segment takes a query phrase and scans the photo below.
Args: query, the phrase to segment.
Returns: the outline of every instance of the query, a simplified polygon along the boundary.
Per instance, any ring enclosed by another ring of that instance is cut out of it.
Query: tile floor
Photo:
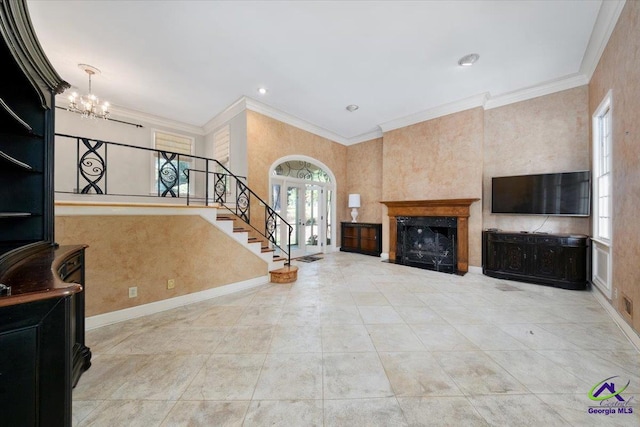
[[[83,375],[73,393],[74,425],[83,426],[419,426],[565,426],[640,426],[640,354],[589,292],[569,291],[536,285],[498,280],[470,273],[462,277],[381,262],[377,257],[335,252],[314,263],[299,263],[299,281],[284,285],[272,284],[87,332],[87,341],[93,352],[93,366]],[[622,396],[632,406],[634,414],[589,414],[588,408],[598,404],[586,396],[594,385],[616,375],[617,389],[630,381]]]

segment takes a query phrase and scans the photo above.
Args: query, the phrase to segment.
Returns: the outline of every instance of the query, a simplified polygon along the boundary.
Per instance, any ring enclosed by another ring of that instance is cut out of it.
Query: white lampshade
[[[349,208],[359,208],[361,203],[360,198],[360,194],[349,194],[348,205]]]

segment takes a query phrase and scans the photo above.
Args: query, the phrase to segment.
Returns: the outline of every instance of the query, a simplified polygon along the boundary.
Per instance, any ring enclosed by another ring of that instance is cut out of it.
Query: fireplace
[[[397,234],[396,263],[427,269],[449,273],[457,273],[457,218],[453,217],[397,217]]]
[[[443,200],[395,201],[386,201],[380,202],[387,206],[389,219],[389,261],[424,268],[440,263],[438,267],[432,269],[460,274],[465,274],[468,270],[468,219],[470,215],[470,205],[480,199],[447,199]],[[439,251],[439,256],[429,253]],[[410,245],[404,249],[403,243]]]

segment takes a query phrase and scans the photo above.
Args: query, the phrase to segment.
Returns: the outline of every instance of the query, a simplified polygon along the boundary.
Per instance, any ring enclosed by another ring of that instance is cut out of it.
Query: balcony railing
[[[268,241],[276,253],[281,252],[289,265],[291,258],[291,237],[294,228],[250,188],[245,177],[235,175],[217,160],[204,157],[70,135],[56,133],[56,193],[108,195],[128,198],[139,197],[170,199],[174,201],[183,200],[186,205],[200,205],[209,206],[215,204],[223,207]],[[75,143],[75,150],[61,144]]]

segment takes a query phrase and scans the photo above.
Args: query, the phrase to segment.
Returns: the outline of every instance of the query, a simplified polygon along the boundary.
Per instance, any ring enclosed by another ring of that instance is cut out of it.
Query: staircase
[[[108,162],[108,147],[114,147],[116,152],[122,153],[122,149],[138,153],[133,157],[147,160],[151,154],[155,159],[158,176],[156,178],[158,200],[186,199],[186,206],[199,206],[216,208],[216,219],[208,219],[229,235],[265,260],[268,264],[272,281],[279,283],[289,283],[297,279],[297,267],[290,266],[290,243],[293,227],[253,191],[247,186],[246,177],[237,176],[215,159],[113,142],[97,140],[73,135],[56,134],[56,141],[60,140],[75,143],[76,157],[81,161],[73,163],[77,170],[73,191],[62,191],[55,189],[57,193],[109,196],[107,185],[107,168],[109,164],[119,164]],[[276,243],[276,227],[288,226],[288,242]],[[148,194],[129,194],[118,192],[117,197],[148,197]],[[252,214],[261,219],[259,225],[252,223]],[[191,185],[199,180],[201,186],[196,185],[192,195]],[[278,248],[281,255],[276,254],[274,248]]]
[[[216,218],[216,225],[233,238],[247,247],[255,253],[260,255],[268,264],[268,269],[270,273],[271,282],[276,283],[291,283],[297,281],[297,266],[286,265],[287,258],[276,254],[274,249],[270,247],[268,243],[264,237],[247,227],[244,222],[231,213],[228,214],[224,213],[224,209],[218,208]]]

